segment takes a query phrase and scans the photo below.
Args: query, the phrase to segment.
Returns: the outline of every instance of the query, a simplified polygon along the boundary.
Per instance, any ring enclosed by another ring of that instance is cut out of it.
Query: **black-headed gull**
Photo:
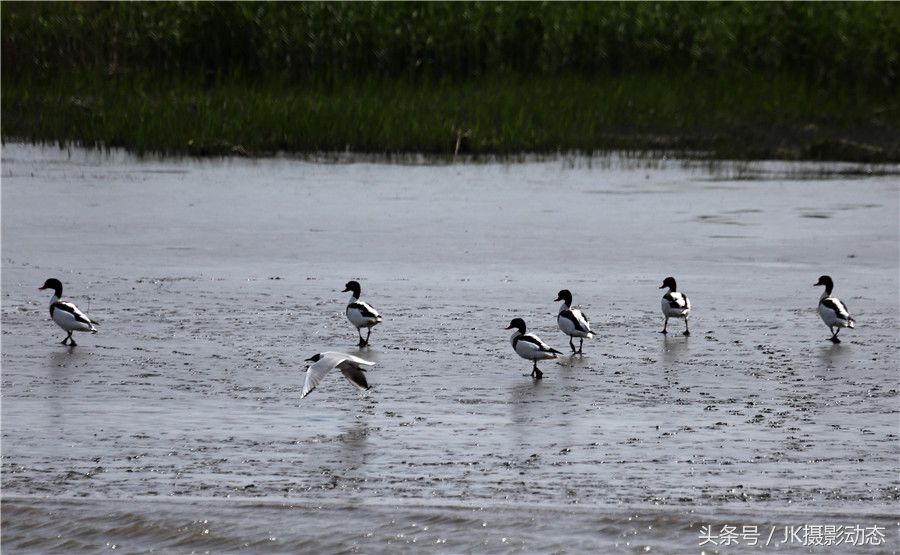
[[[307,367],[305,382],[301,395],[301,399],[310,394],[318,385],[329,371],[335,368],[339,369],[347,380],[355,386],[362,390],[368,390],[370,387],[367,382],[364,372],[373,367],[375,363],[348,354],[337,352],[322,352],[305,360],[313,364]]]

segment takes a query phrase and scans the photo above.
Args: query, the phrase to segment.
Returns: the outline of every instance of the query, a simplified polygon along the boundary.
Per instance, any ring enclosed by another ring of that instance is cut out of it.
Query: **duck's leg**
[[[68,332],[67,336],[60,342],[63,345],[68,345],[68,341],[71,337],[71,332]]]
[[[365,346],[366,344],[366,342],[362,336],[360,328],[358,328],[359,341],[358,346],[361,347]]]
[[[535,359],[534,363],[532,375],[535,379],[542,379],[543,374],[538,368]]]
[[[573,353],[575,353],[577,352],[573,342],[574,337],[572,336],[570,336],[570,341],[569,343]]]
[[[831,330],[833,334],[831,338],[830,339],[832,342],[836,344],[841,342],[839,338],[837,336],[841,328],[839,326],[837,329],[831,328]]]
[[[578,354],[582,354],[583,340],[585,338],[580,338],[580,340],[579,347],[577,352]]]
[[[667,334],[667,328],[668,316],[665,316],[664,324],[664,328],[663,329],[660,333],[665,334]]]
[[[367,328],[367,335],[365,341],[365,345],[368,345],[369,341],[369,338],[371,334],[371,327]]]
[[[68,336],[70,342],[70,346],[77,346],[77,344],[74,339],[72,331],[69,331]]]
[[[683,335],[688,336],[690,336],[690,332],[688,326],[688,318],[685,318],[685,325],[686,327],[684,333],[683,331]]]

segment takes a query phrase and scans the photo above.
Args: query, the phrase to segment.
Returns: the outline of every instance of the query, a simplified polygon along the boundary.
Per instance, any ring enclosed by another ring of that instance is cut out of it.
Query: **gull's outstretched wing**
[[[318,385],[329,371],[336,367],[340,367],[343,374],[354,385],[362,389],[369,389],[363,371],[375,365],[375,363],[348,354],[336,352],[324,352],[318,361],[308,367],[304,387],[301,395],[301,399],[310,394]]]
[[[348,381],[361,390],[368,390],[369,388],[365,375],[364,370],[346,361],[340,365],[341,372]]]

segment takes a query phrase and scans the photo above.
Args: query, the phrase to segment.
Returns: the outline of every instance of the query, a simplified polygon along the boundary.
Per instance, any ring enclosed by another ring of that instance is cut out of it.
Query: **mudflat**
[[[394,552],[428,547],[449,551],[691,551],[726,526],[757,527],[758,541],[783,550],[806,549],[783,529],[803,525],[858,525],[882,533],[881,550],[897,546],[898,362],[900,240],[898,166],[784,163],[720,164],[710,167],[674,160],[562,157],[518,163],[448,164],[262,159],[175,160],[6,144],[2,156],[2,471],[4,548],[19,552],[60,552],[116,546],[125,549]],[[551,345],[568,353],[567,339],[556,327],[556,293],[569,288],[599,336],[584,343],[584,354],[540,362],[544,380],[529,379],[530,364],[513,353],[505,326],[516,316]],[[335,372],[301,402],[305,358],[325,350],[346,351],[377,362],[364,395]],[[48,293],[36,289],[50,276],[64,282],[64,296],[101,323],[98,335],[76,334],[77,348],[59,345],[65,334],[48,318]],[[836,346],[816,312],[821,274],[829,274],[858,324]],[[362,282],[362,298],[383,313],[368,348],[357,349],[355,332],[343,314],[349,294],[339,292],[350,278]],[[690,338],[676,320],[663,337],[659,284],[671,274],[693,303]]]

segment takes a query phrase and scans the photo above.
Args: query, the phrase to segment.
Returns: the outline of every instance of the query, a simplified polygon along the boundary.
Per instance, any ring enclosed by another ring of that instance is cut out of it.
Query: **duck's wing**
[[[686,296],[679,292],[669,292],[664,295],[664,300],[668,301],[670,307],[674,309],[690,309],[690,302]]]
[[[70,314],[75,321],[90,326],[95,323],[83,312],[75,305],[68,301],[58,301],[53,304],[53,308]]]
[[[546,344],[536,335],[529,333],[518,337],[517,346],[517,350],[521,349],[525,352],[534,351],[546,352],[560,354],[560,352]]]
[[[376,309],[367,303],[362,301],[358,301],[348,305],[348,309],[357,310],[363,317],[368,318],[374,318],[376,319],[380,317],[380,315]]]
[[[575,319],[578,325],[581,329],[581,331],[587,332],[591,332],[590,326],[590,322],[588,316],[584,312],[579,309],[573,309],[572,312]]]
[[[828,297],[821,300],[821,304],[835,313],[835,316],[843,320],[850,320],[849,311],[841,300],[835,297]]]

